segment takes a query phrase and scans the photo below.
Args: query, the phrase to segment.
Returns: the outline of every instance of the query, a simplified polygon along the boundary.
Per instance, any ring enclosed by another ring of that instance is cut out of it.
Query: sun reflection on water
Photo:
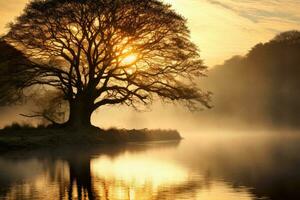
[[[19,165],[12,165],[11,162],[0,159],[0,169],[6,169],[6,175],[11,181],[11,187],[8,186],[6,192],[1,194],[1,187],[0,190],[0,198],[11,199],[70,199],[74,200],[81,199],[92,200],[96,199],[107,200],[179,200],[183,199],[190,200],[248,200],[255,199],[251,192],[248,188],[233,186],[232,183],[219,179],[213,171],[208,171],[207,166],[214,163],[206,157],[205,151],[196,154],[199,156],[206,159],[196,164],[194,163],[192,168],[188,166],[186,162],[175,157],[179,152],[174,148],[168,148],[164,149],[154,148],[149,150],[129,151],[126,150],[116,154],[105,153],[95,154],[87,153],[67,154],[55,161],[51,160],[20,161]],[[17,177],[23,177],[21,181],[14,182],[15,172],[21,173]],[[22,165],[22,171],[17,167]],[[32,169],[40,169],[33,172]],[[182,155],[186,158],[186,154],[180,154]]]
[[[168,160],[164,160],[155,156],[151,157],[146,156],[143,154],[127,154],[117,158],[112,158],[105,156],[101,156],[91,161],[91,170],[93,174],[95,191],[104,199],[123,200],[136,200],[173,199],[220,200],[249,200],[253,199],[252,197],[246,188],[237,191],[221,181],[214,181],[208,180],[205,176],[197,174],[197,175],[173,161]]]
[[[100,157],[92,161],[91,166],[96,184],[97,182],[96,189],[98,184],[102,185],[99,180],[105,180],[109,185],[105,193],[105,189],[99,192],[104,194],[100,196],[106,196],[110,199],[123,200],[127,199],[131,200],[140,199],[153,199],[153,197],[158,194],[159,190],[163,187],[168,187],[171,185],[178,185],[184,183],[189,178],[189,174],[181,167],[169,162],[163,161],[153,158],[149,158],[142,156],[130,156],[126,155],[117,159],[111,159],[105,156]]]
[[[155,159],[140,156],[132,157],[125,156],[115,160],[110,159],[104,156],[99,158],[92,161],[91,166],[94,176],[105,178],[116,178],[120,179],[129,184],[133,183],[140,185],[145,184],[150,181],[153,186],[157,187],[164,184],[176,183],[185,181],[188,177],[188,173],[182,168],[172,163]]]

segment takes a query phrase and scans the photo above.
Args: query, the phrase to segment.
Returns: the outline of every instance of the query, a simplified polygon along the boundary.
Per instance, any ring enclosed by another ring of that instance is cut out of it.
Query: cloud
[[[222,0],[223,1],[217,0],[208,0],[206,1],[217,6],[220,6],[224,8],[232,11],[243,17],[244,17],[257,23],[266,20],[274,19],[274,25],[276,25],[278,21],[284,21],[288,22],[292,24],[298,24],[300,21],[300,15],[299,11],[300,7],[300,2],[296,0],[276,0],[278,1],[270,0],[259,0],[261,1],[253,0]]]
[[[201,50],[201,54],[207,64],[211,66],[222,63],[226,59],[237,54],[245,54],[251,47],[260,42],[266,42],[280,32],[292,29],[300,29],[300,1],[296,0],[223,0],[190,0],[186,1],[180,0],[164,0],[173,5],[174,9],[187,18],[192,32],[192,38],[199,46]]]

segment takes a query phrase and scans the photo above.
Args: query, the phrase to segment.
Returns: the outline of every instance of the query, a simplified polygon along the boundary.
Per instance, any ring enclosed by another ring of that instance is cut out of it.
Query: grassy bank
[[[5,151],[21,149],[37,148],[50,147],[54,147],[70,145],[88,145],[111,144],[121,143],[136,142],[156,141],[177,140],[181,139],[179,132],[175,130],[154,130],[142,129],[138,130],[114,129],[102,130],[97,128],[93,128],[84,130],[76,130],[57,128],[52,128],[40,127],[36,128],[28,126],[26,127],[17,126],[13,126],[0,130],[0,151]]]

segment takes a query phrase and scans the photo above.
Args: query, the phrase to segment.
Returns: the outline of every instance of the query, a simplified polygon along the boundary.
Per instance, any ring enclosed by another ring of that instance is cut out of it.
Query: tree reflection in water
[[[146,145],[139,145],[95,148],[69,149],[50,151],[24,152],[21,157],[18,153],[1,156],[0,161],[0,181],[1,187],[0,194],[0,198],[15,199],[77,199],[82,200],[87,199],[91,200],[98,199],[140,199],[155,199],[170,198],[171,196],[189,193],[199,187],[198,183],[185,180],[185,174],[181,173],[180,169],[171,164],[160,167],[160,161],[143,163],[151,170],[149,174],[142,174],[150,171],[143,171],[141,163],[133,169],[131,168],[122,169],[122,165],[119,166],[119,172],[126,172],[127,169],[130,177],[134,174],[138,168],[141,168],[137,174],[144,183],[138,182],[128,182],[128,177],[115,177],[116,173],[109,177],[105,175],[109,174],[109,168],[121,164],[117,162],[120,156],[133,153],[144,152],[151,149],[169,149],[176,148],[179,143],[169,143]],[[95,168],[91,169],[91,163],[95,160],[102,157],[112,161],[108,166],[101,162],[97,164],[104,164],[104,168]],[[132,166],[137,163],[135,159]],[[114,161],[117,165],[112,165]],[[159,189],[160,186],[164,186],[163,188]],[[175,170],[173,174],[170,171]],[[179,181],[174,181],[179,178]]]
[[[193,169],[187,167],[188,162],[183,162],[182,157],[187,158],[186,151],[181,152],[182,148],[177,149],[178,143],[161,144],[159,143],[151,143],[153,144],[118,146],[112,147],[112,146],[97,148],[85,148],[79,147],[75,148],[39,151],[35,152],[23,152],[21,156],[19,152],[0,156],[0,182],[1,188],[6,188],[0,190],[0,198],[9,199],[31,199],[29,200],[41,199],[98,200],[151,200],[186,199],[247,200],[254,199],[247,188],[232,185],[225,181],[216,179],[213,168],[204,168],[208,165],[214,165],[212,159],[219,158],[203,150],[203,155],[197,153],[203,160],[199,164],[197,156],[194,156],[192,161],[197,163]],[[174,155],[182,154],[179,160],[174,159]],[[226,169],[226,166],[219,165],[220,168]]]
[[[145,151],[153,147],[158,148],[169,148],[176,147],[178,143],[171,143],[171,144],[160,146],[137,146],[132,149],[130,148],[125,151],[118,152],[117,148],[107,154],[93,158],[93,153],[83,153],[74,155],[69,154],[66,159],[69,166],[69,183],[67,191],[67,199],[77,199],[82,200],[87,199],[92,200],[96,199],[111,200],[131,200],[135,199],[140,200],[147,199],[174,199],[182,196],[189,195],[189,198],[196,195],[197,191],[202,187],[202,183],[196,180],[192,180],[184,170],[176,165],[149,158],[140,159],[142,157],[127,159],[118,158],[119,153],[126,157],[126,152],[134,152],[142,150]]]
[[[86,199],[86,197],[91,200],[96,199],[95,196],[95,192],[93,189],[92,182],[92,178],[90,164],[90,158],[88,157],[77,156],[70,159],[68,159],[69,169],[69,175],[70,175],[68,191],[68,199],[73,199],[73,187],[76,182],[77,196],[79,200],[84,199]]]

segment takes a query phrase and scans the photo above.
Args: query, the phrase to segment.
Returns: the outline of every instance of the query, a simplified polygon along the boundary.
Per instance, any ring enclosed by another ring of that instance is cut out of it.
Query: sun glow
[[[131,54],[129,55],[124,58],[123,57],[122,64],[125,65],[130,65],[134,64],[137,60],[138,58],[137,54]]]

